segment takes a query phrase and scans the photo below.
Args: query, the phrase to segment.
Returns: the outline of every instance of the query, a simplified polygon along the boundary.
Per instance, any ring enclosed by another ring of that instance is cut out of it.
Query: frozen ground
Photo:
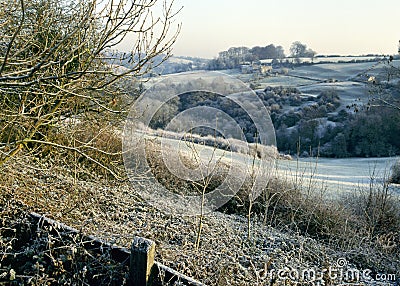
[[[368,189],[372,178],[377,186],[381,186],[390,174],[390,170],[395,161],[400,159],[400,157],[386,157],[382,158],[346,158],[342,159],[324,158],[301,158],[297,160],[276,160],[275,162],[277,175],[290,181],[301,183],[307,190],[309,186],[315,192],[323,192],[325,197],[334,199],[342,194],[350,192],[354,192],[360,189]],[[198,151],[202,159],[206,161],[213,156],[213,161],[222,157],[224,162],[240,165],[242,169],[249,169],[253,159],[248,155],[216,149],[208,146],[193,144],[198,146]],[[171,139],[163,139],[166,143],[178,148],[184,152],[188,152],[185,142]],[[392,186],[393,189],[400,194],[400,190],[398,186]]]

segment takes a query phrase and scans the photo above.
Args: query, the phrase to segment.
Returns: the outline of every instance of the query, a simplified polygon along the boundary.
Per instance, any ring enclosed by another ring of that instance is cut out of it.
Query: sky
[[[176,23],[182,23],[182,30],[174,46],[173,54],[177,56],[188,56],[208,58],[217,57],[219,52],[234,46],[265,46],[270,44],[282,45],[288,55],[291,43],[299,41],[320,54],[360,55],[369,53],[380,54],[396,54],[400,37],[400,0],[382,0],[378,1],[360,0],[245,0],[175,0],[174,4],[177,9],[183,5],[183,10],[175,18]]]

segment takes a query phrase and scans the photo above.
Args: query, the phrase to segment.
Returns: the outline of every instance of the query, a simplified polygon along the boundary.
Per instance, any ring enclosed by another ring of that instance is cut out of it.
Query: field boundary
[[[30,212],[30,217],[32,220],[32,224],[36,224],[37,228],[49,228],[49,232],[56,232],[58,235],[66,237],[71,234],[80,235],[85,242],[83,246],[86,250],[100,254],[108,251],[110,258],[116,262],[129,266],[129,276],[128,285],[133,286],[160,285],[183,285],[204,286],[206,285],[154,260],[155,242],[138,236],[133,239],[131,250],[124,247],[117,246],[91,235],[85,235],[80,231],[67,225],[34,212]]]

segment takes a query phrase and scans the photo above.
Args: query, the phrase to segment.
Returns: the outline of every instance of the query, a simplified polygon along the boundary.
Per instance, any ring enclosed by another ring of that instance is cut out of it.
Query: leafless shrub
[[[377,235],[386,234],[395,231],[395,232],[400,231],[400,200],[391,187],[387,182],[388,181],[387,176],[379,180],[376,178],[375,169],[370,178],[370,183],[368,188],[364,187],[359,187],[357,192],[354,194],[346,197],[347,202],[346,206],[352,210],[360,219],[361,225],[363,225],[366,231],[366,235],[373,237]]]
[[[102,125],[108,122],[116,128],[125,113],[128,98],[122,87],[121,80],[131,77],[139,77],[147,74],[151,69],[153,59],[158,56],[165,60],[169,55],[180,28],[173,32],[172,20],[176,13],[170,3],[165,2],[159,17],[151,17],[159,1],[150,0],[130,1],[103,1],[99,3],[93,0],[75,1],[18,1],[6,0],[0,7],[0,18],[3,19],[0,28],[0,89],[2,96],[0,103],[0,165],[13,158],[23,151],[32,155],[46,149],[41,146],[51,147],[53,153],[57,150],[69,151],[92,162],[117,177],[113,170],[92,156],[95,148],[86,142],[70,139],[63,142],[72,144],[61,144],[51,139],[67,124],[73,122],[83,122]],[[129,35],[134,37],[129,53],[119,54],[111,51]],[[116,71],[115,64],[120,65],[127,61],[131,65],[122,73]],[[88,139],[96,141],[101,132]],[[107,153],[107,150],[96,149],[96,153]]]
[[[56,129],[50,133],[47,138],[55,145],[41,145],[37,150],[37,156],[44,162],[50,159],[54,161],[63,162],[65,166],[69,166],[70,170],[74,172],[75,179],[82,179],[90,177],[94,174],[112,179],[116,177],[119,178],[124,177],[124,170],[122,162],[122,139],[117,127],[101,120],[94,122],[81,122],[67,125]],[[57,146],[79,146],[79,152],[72,152],[63,148],[57,148]]]

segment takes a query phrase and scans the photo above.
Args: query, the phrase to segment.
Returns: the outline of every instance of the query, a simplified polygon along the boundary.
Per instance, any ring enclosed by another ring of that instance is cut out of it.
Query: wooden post
[[[130,262],[130,277],[132,286],[145,286],[150,285],[150,275],[154,264],[155,250],[155,244],[153,241],[143,238],[139,237],[135,237],[133,241],[131,249]]]

